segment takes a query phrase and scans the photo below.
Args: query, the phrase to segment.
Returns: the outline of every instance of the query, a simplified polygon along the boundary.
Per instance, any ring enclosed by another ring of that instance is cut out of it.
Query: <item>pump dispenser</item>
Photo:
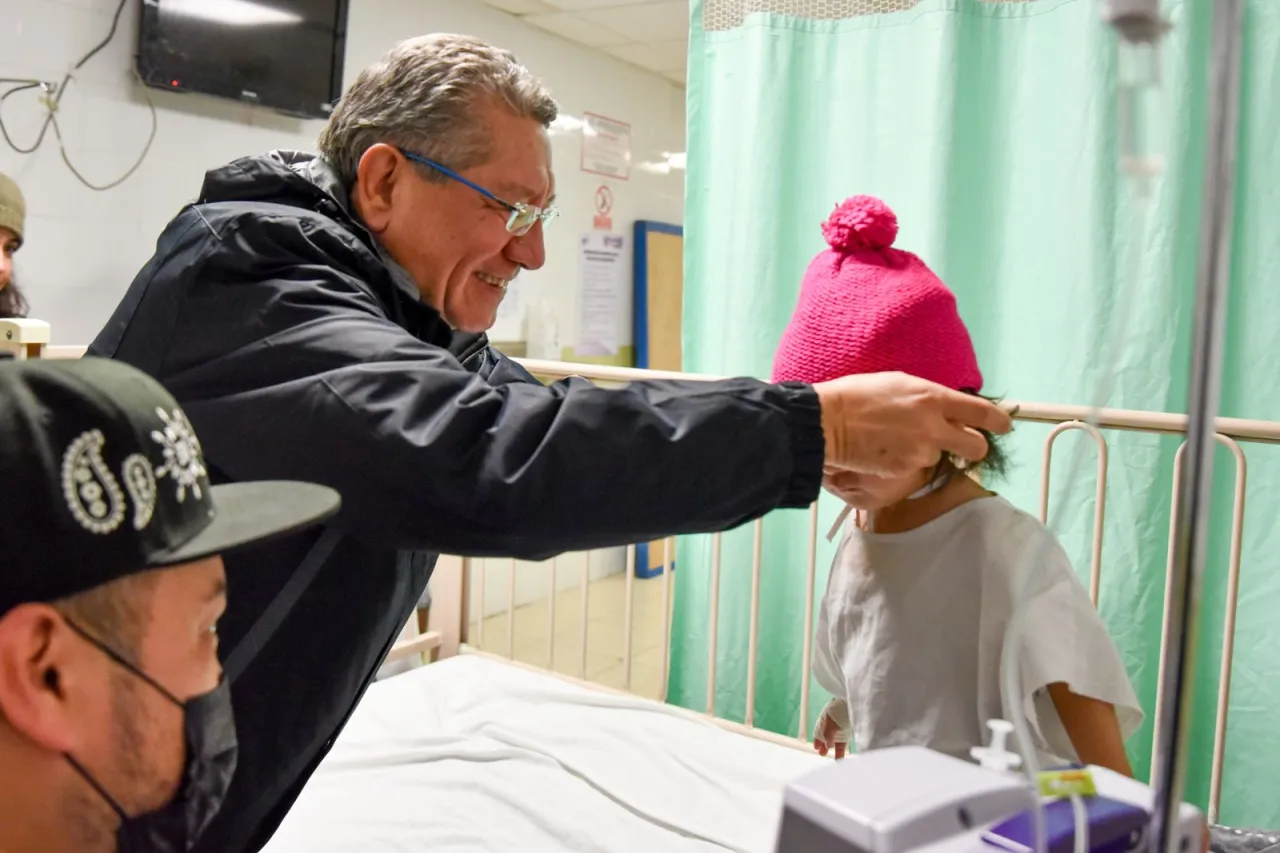
[[[988,726],[991,732],[991,741],[988,747],[971,747],[971,755],[982,767],[1004,773],[1014,773],[1021,765],[1021,757],[1006,748],[1007,740],[1013,729],[1012,723],[1001,719],[988,720]]]

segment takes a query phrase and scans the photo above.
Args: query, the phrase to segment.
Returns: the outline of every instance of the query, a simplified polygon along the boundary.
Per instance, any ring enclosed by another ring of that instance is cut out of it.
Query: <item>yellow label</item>
[[[1054,797],[1066,797],[1074,795],[1085,796],[1096,796],[1097,790],[1092,776],[1087,768],[1045,772],[1039,773],[1039,788],[1041,796]]]

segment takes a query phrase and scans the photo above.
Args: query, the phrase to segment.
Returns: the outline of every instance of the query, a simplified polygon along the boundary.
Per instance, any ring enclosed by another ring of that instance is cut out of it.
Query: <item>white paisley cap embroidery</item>
[[[122,468],[124,486],[134,504],[133,528],[141,532],[147,527],[153,517],[156,504],[157,492],[156,478],[150,462],[143,453],[134,453],[125,459]]]
[[[123,461],[118,478],[104,459],[105,437],[100,429],[88,430],[73,440],[64,453],[61,468],[61,486],[67,507],[75,521],[85,530],[96,535],[107,535],[116,531],[124,521],[131,502],[133,529],[143,531],[153,519],[158,495],[158,479],[166,477],[175,484],[175,497],[180,504],[189,493],[197,500],[202,498],[201,480],[207,475],[198,440],[181,410],[175,408],[170,413],[159,407],[155,410],[163,428],[152,430],[151,437],[160,447],[164,463],[153,469],[151,461],[142,453],[132,453]]]
[[[79,525],[93,534],[104,535],[114,532],[124,520],[126,511],[124,493],[115,477],[103,458],[105,439],[102,430],[94,429],[83,433],[73,440],[64,453],[61,468],[61,480],[63,495],[69,511]]]

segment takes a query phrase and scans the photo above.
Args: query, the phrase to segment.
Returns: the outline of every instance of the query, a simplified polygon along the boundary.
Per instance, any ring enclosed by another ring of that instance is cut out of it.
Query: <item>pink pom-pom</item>
[[[859,195],[850,198],[838,205],[822,227],[824,237],[833,250],[844,252],[850,252],[860,248],[883,249],[892,246],[899,230],[895,213],[882,201],[871,196]]]

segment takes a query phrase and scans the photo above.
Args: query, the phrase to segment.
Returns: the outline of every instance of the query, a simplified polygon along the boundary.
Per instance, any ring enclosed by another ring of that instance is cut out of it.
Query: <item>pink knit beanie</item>
[[[851,374],[900,371],[958,390],[981,391],[983,382],[970,336],[958,313],[955,296],[913,253],[892,248],[898,229],[896,216],[881,200],[868,196],[854,196],[838,206],[821,228],[830,248],[813,259],[802,282],[798,303],[775,356],[773,381],[815,383]]]

